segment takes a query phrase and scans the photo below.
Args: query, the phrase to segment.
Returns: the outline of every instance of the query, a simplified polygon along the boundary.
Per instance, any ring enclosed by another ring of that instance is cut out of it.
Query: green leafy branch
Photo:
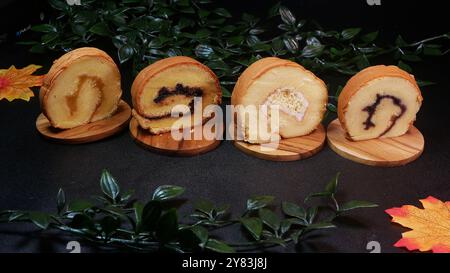
[[[393,44],[384,45],[379,41],[379,31],[365,33],[361,28],[350,28],[339,31],[333,30],[325,30],[317,23],[299,19],[287,8],[278,3],[271,8],[264,20],[251,14],[245,13],[239,18],[234,17],[227,9],[213,7],[210,0],[127,0],[117,1],[83,0],[80,5],[69,6],[65,0],[48,0],[51,6],[58,14],[46,24],[33,26],[32,30],[42,34],[39,41],[21,42],[31,46],[32,52],[43,52],[47,49],[65,51],[81,46],[94,44],[97,40],[108,41],[116,48],[120,63],[131,62],[135,73],[150,63],[165,57],[180,55],[191,56],[201,60],[217,74],[221,82],[224,97],[229,97],[237,78],[248,65],[263,57],[274,56],[291,59],[317,73],[332,71],[345,75],[352,75],[375,62],[382,56],[408,72],[412,71],[411,63],[420,61],[427,56],[441,56],[449,53],[449,49],[442,44],[450,39],[450,33],[440,35],[413,42],[407,42],[399,35]],[[418,81],[422,85],[432,84],[430,82]],[[333,111],[335,104],[329,104],[329,110]]]
[[[167,202],[180,196],[186,190],[180,186],[166,185],[158,187],[153,193],[149,201],[144,202],[134,199],[132,191],[122,193],[119,185],[109,172],[103,170],[100,180],[101,195],[94,197],[95,201],[82,199],[67,202],[65,192],[60,188],[56,200],[56,213],[36,211],[8,210],[0,212],[0,222],[6,223],[21,222],[30,222],[43,230],[56,229],[78,237],[97,246],[115,249],[126,249],[147,252],[162,251],[191,252],[210,251],[227,253],[238,251],[249,251],[287,245],[291,243],[296,244],[305,239],[305,235],[315,230],[335,228],[334,219],[354,209],[375,207],[378,205],[365,201],[351,201],[341,204],[335,198],[338,182],[338,175],[327,184],[324,191],[309,195],[302,204],[282,202],[280,207],[275,205],[274,196],[256,196],[247,200],[246,208],[240,217],[232,218],[228,210],[229,206],[217,206],[206,200],[195,201],[193,212],[187,215],[189,220],[180,222],[178,208],[174,202]],[[244,241],[232,242],[221,241],[213,231],[235,225],[242,226],[246,234]],[[309,199],[321,197],[324,202],[319,205],[309,205]],[[281,209],[283,215],[276,214],[277,209]]]

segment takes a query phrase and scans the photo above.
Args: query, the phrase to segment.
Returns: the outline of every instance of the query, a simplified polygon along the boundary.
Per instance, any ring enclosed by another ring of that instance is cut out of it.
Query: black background
[[[206,154],[190,158],[181,158],[158,155],[142,149],[133,142],[127,131],[108,139],[95,143],[73,146],[57,144],[43,140],[35,130],[35,120],[40,112],[37,97],[28,102],[0,100],[0,209],[26,209],[51,211],[55,208],[54,202],[59,186],[65,189],[68,199],[89,196],[99,192],[98,181],[102,168],[108,168],[121,184],[123,189],[136,189],[138,198],[148,198],[155,187],[162,184],[175,184],[187,187],[185,198],[191,200],[206,198],[219,203],[229,203],[237,214],[243,210],[246,198],[252,195],[266,194],[275,195],[278,201],[282,200],[300,202],[308,193],[320,190],[339,170],[341,174],[339,199],[362,199],[379,203],[379,208],[362,210],[337,223],[341,228],[326,234],[318,233],[300,246],[299,251],[338,252],[368,252],[365,248],[368,241],[380,241],[382,252],[405,252],[392,246],[406,229],[390,223],[390,218],[384,213],[384,209],[403,204],[418,204],[418,199],[432,195],[443,200],[450,200],[450,154],[448,101],[450,84],[448,68],[449,58],[430,58],[414,67],[417,78],[435,81],[437,85],[423,88],[424,104],[418,116],[416,124],[426,138],[425,153],[416,161],[403,167],[389,168],[375,168],[354,163],[338,156],[328,147],[310,159],[294,162],[273,162],[261,160],[248,156],[235,149],[230,142],[223,142],[218,149]],[[365,0],[355,1],[282,1],[300,17],[318,20],[326,29],[340,29],[345,27],[362,26],[368,31],[379,30],[384,39],[391,40],[401,32],[408,41],[423,38],[448,31],[448,17],[443,1],[382,1],[382,6],[368,6]],[[20,67],[34,62],[45,66],[40,72],[45,73],[56,54],[42,55],[29,54],[24,47],[14,46],[14,33],[29,24],[39,22],[39,11],[48,10],[38,1],[2,1],[0,16],[0,68],[6,68],[13,64]],[[52,233],[39,234],[31,225],[2,225],[0,227],[0,252],[65,252],[65,245],[70,238],[54,239]],[[218,1],[217,5],[227,7],[237,15],[244,11],[262,15],[273,1]],[[132,80],[125,76],[123,80],[124,99],[130,102],[129,90]],[[239,240],[236,233],[225,229],[222,236],[231,240]],[[332,77],[324,75],[327,81],[345,81],[346,77]],[[91,248],[83,248],[84,251],[97,251]],[[274,249],[282,252],[294,249]],[[182,211],[190,209],[188,203]]]

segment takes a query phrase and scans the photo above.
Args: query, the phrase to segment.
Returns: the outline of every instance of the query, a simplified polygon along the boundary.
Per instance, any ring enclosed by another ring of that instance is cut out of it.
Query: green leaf
[[[136,220],[136,227],[140,227],[142,224],[142,218],[144,206],[141,202],[137,201],[133,204],[135,218]]]
[[[264,241],[265,243],[270,244],[275,244],[285,247],[286,245],[286,244],[285,240],[284,240],[280,238],[278,238],[274,236],[271,236],[267,237]]]
[[[136,192],[132,189],[130,190],[128,190],[124,193],[123,194],[121,197],[121,201],[126,202],[124,201],[128,201],[134,194]]]
[[[141,219],[141,225],[137,225],[138,232],[143,231],[151,231],[155,229],[162,213],[162,208],[160,202],[156,201],[150,201],[142,208]],[[140,213],[141,209],[140,205],[136,205],[138,206],[135,206],[135,213],[136,215]]]
[[[278,2],[277,3],[270,7],[268,12],[268,16],[269,18],[274,17],[279,15],[279,9],[281,4],[282,3]]]
[[[279,13],[283,22],[289,25],[295,25],[296,21],[296,17],[293,14],[287,7],[281,6],[279,8]]]
[[[406,46],[407,44],[407,43],[403,38],[401,35],[398,35],[395,41],[395,44],[400,47]]]
[[[42,24],[40,25],[36,25],[31,27],[32,32],[33,31],[46,33],[53,32],[57,32],[57,30],[55,26],[48,24]]]
[[[107,36],[111,35],[111,32],[108,27],[106,23],[105,22],[101,22],[92,26],[89,30],[91,32],[98,35],[103,36]]]
[[[178,239],[177,237],[178,242],[182,249],[182,251],[193,252],[195,252],[197,247],[199,247],[203,248],[204,244],[201,243],[199,238],[194,234],[193,230],[189,229],[180,229],[178,233]]]
[[[89,201],[79,199],[81,200],[74,200],[69,203],[68,207],[68,211],[73,212],[80,212],[93,207],[93,204]]]
[[[443,55],[443,53],[439,48],[427,46],[428,45],[424,45],[424,47],[423,51],[424,55],[431,56],[439,56]]]
[[[362,28],[350,28],[346,29],[341,32],[341,36],[343,40],[349,40],[353,38],[360,33],[361,29]]]
[[[252,235],[254,239],[259,240],[262,232],[263,225],[261,219],[256,217],[244,217],[240,219],[240,221],[247,231]]]
[[[370,63],[366,55],[364,54],[360,55],[359,54],[356,64],[359,70],[364,70],[362,69],[366,68],[370,66]]]
[[[45,45],[49,44],[57,39],[59,35],[58,33],[48,33],[41,36],[41,41],[43,45]]]
[[[316,197],[328,197],[332,195],[333,195],[333,193],[326,191],[324,192],[319,192],[310,194],[305,198],[304,202],[306,202],[310,199]]]
[[[328,222],[321,222],[319,223],[315,223],[307,226],[306,229],[309,230],[328,229],[329,228],[335,228],[337,227],[333,224]]]
[[[29,220],[29,215],[26,213],[22,211],[11,211],[13,212],[9,213],[7,221],[9,222],[13,222],[17,220],[19,221],[22,220]]]
[[[36,41],[35,41],[19,41],[15,43],[18,45],[35,45],[40,43]]]
[[[296,204],[289,202],[284,201],[283,203],[282,201],[282,207],[283,213],[287,214],[286,215],[302,219],[305,219],[306,215],[304,208]]]
[[[343,205],[340,206],[339,212],[342,212],[360,208],[370,208],[377,207],[378,205],[374,203],[366,201],[353,200],[343,204]]]
[[[290,238],[295,242],[293,243],[297,244],[300,237],[300,235],[301,237],[304,231],[304,229],[299,229],[301,230],[297,230],[290,235]]]
[[[37,226],[42,229],[47,229],[50,223],[51,217],[49,214],[41,212],[29,212],[29,217],[32,222]]]
[[[114,201],[116,200],[120,193],[120,190],[119,186],[116,181],[110,173],[105,169],[104,169],[101,176],[100,181],[100,186],[102,190],[103,193]]]
[[[60,188],[57,194],[57,208],[58,214],[61,213],[64,208],[66,204],[66,201],[65,194],[62,188]]]
[[[280,228],[281,234],[285,234],[290,228],[293,222],[288,219],[285,219],[281,221]]]
[[[134,48],[127,44],[125,44],[118,49],[118,56],[120,63],[124,63],[133,57],[135,51]]]
[[[254,35],[258,35],[264,32],[264,29],[260,28],[254,28],[250,30],[249,33],[249,34]]]
[[[378,37],[379,31],[373,31],[375,32],[371,32],[366,34],[362,36],[361,37],[362,41],[367,42],[365,43],[370,43],[372,42]]]
[[[194,208],[197,210],[207,214],[211,214],[211,213],[214,209],[214,204],[211,202],[207,200],[199,200],[194,203]]]
[[[249,35],[246,40],[247,44],[250,46],[252,46],[256,44],[261,43],[260,39],[257,36],[253,35]]]
[[[397,65],[398,67],[407,72],[410,73],[412,72],[412,70],[411,66],[410,66],[402,61],[400,59]]]
[[[174,208],[170,208],[166,213],[162,215],[158,222],[157,226],[155,230],[156,237],[162,242],[165,243],[173,240],[176,238],[178,231],[178,221],[177,210]]]
[[[340,172],[338,172],[332,180],[327,184],[325,188],[325,192],[328,192],[334,194],[336,193],[339,180]]]
[[[191,7],[186,7],[181,9],[180,8],[180,12],[188,14],[195,14],[195,9]]]
[[[314,207],[309,207],[307,210],[307,217],[306,215],[308,223],[313,223],[313,222],[316,217],[318,212],[318,207],[316,206],[312,206]]]
[[[340,85],[336,88],[335,97],[336,98],[338,98],[343,88],[343,87],[344,86]]]
[[[334,104],[330,103],[327,103],[327,109],[332,112],[335,113],[337,112],[337,108]]]
[[[401,56],[402,60],[413,62],[420,62],[422,60],[419,56],[411,54],[406,54]]]
[[[76,214],[72,220],[69,224],[70,227],[76,229],[80,229],[95,230],[95,225],[91,217],[90,217],[85,214]]]
[[[225,98],[231,98],[232,94],[231,93],[228,89],[223,86],[221,86],[222,92],[222,97]]]
[[[204,9],[200,9],[199,11],[198,9],[198,14],[200,18],[205,18],[209,16],[210,14],[210,12],[209,11]]]
[[[195,54],[197,57],[207,59],[214,54],[214,50],[209,46],[205,44],[199,44],[195,49]]]
[[[220,16],[228,18],[231,18],[232,16],[230,12],[224,8],[218,8],[213,11],[213,13],[214,13]]]
[[[307,58],[313,58],[319,56],[323,51],[325,47],[324,45],[306,45],[302,50],[301,55],[302,57]]]
[[[259,215],[264,224],[265,224],[275,231],[278,231],[280,227],[280,218],[272,211],[268,209],[264,208],[263,208],[259,210]]]
[[[206,243],[208,239],[208,230],[202,226],[193,226],[191,229],[192,231],[196,236],[199,240],[200,242],[200,246],[203,247]]]
[[[274,198],[273,196],[256,196],[247,200],[247,210],[257,210],[266,206],[273,202]]]
[[[282,39],[287,50],[288,49],[291,53],[295,53],[299,50],[299,46],[297,41],[292,37],[286,37]]]
[[[308,39],[307,37],[306,44],[309,45],[317,46],[321,45],[321,43],[316,37],[309,37]]]
[[[437,84],[436,83],[431,81],[425,81],[417,79],[418,80],[416,80],[419,87],[423,87],[433,85]]]
[[[204,247],[215,252],[222,253],[234,253],[235,251],[234,249],[225,243],[221,241],[214,239],[209,239]]]
[[[108,236],[109,235],[113,234],[120,226],[120,220],[111,216],[104,216],[100,221],[100,226],[103,233]]]
[[[152,198],[152,200],[159,200],[159,201],[172,199],[175,198],[184,193],[185,189],[183,187],[171,185],[162,185],[157,188],[154,192]]]
[[[57,10],[64,10],[68,5],[66,1],[60,0],[50,0],[48,1],[52,8],[56,9]]]

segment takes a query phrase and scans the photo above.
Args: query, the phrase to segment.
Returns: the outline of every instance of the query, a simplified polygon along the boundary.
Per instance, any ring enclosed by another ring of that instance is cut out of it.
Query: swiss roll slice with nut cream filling
[[[234,106],[245,106],[254,105],[255,107],[268,106],[266,107],[277,106],[278,108],[279,124],[271,124],[271,119],[267,117],[268,126],[282,138],[289,138],[307,135],[316,129],[320,123],[326,110],[328,95],[326,86],[323,81],[297,63],[291,61],[273,57],[268,57],[257,61],[251,65],[243,72],[234,88],[231,101]],[[246,117],[241,117],[240,121],[237,120],[237,128],[243,136],[245,141],[252,143],[262,143],[269,141],[261,137],[259,133],[253,131],[259,129],[251,125]],[[280,128],[272,128],[276,126]]]
[[[110,117],[117,109],[122,92],[121,87],[120,73],[112,58],[103,51],[96,48],[85,47],[73,50],[65,54],[56,60],[45,77],[40,92],[41,109],[54,128],[68,129]]]
[[[139,73],[133,83],[132,88],[133,115],[138,122],[141,128],[149,130],[150,133],[156,134],[169,132],[174,124],[180,118],[171,116],[172,110],[176,106],[184,106],[183,118],[187,118],[191,119],[191,126],[201,125],[208,117],[201,117],[200,120],[194,118],[193,112],[197,106],[203,109],[212,104],[219,104],[221,101],[221,91],[218,78],[209,68],[197,61],[191,58],[182,56],[177,56],[160,60],[148,66]],[[200,100],[195,100],[201,98],[201,105],[197,105]]]
[[[338,116],[341,124],[347,133],[348,138],[357,141],[377,138],[396,137],[405,134],[416,119],[416,115],[421,106],[422,100],[421,92],[413,76],[406,72],[395,66],[389,66],[380,65],[367,68],[358,73],[349,80],[339,96],[338,103]]]

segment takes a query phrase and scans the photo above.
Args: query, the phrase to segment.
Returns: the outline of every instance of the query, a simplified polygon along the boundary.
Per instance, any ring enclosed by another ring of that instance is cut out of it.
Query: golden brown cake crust
[[[233,90],[231,100],[231,104],[236,105],[240,104],[240,100],[245,94],[251,84],[267,72],[274,68],[284,66],[296,67],[302,69],[306,73],[310,74],[313,78],[317,80],[326,88],[325,83],[311,72],[299,64],[289,60],[282,59],[275,57],[266,57],[255,62],[251,65],[242,73],[237,82]]]
[[[419,102],[422,102],[423,98],[422,97],[421,92],[414,78],[414,76],[401,69],[396,66],[377,65],[369,67],[361,71],[352,77],[346,84],[342,90],[339,96],[338,101],[338,117],[342,127],[347,131],[345,120],[345,115],[349,101],[351,100],[352,96],[356,94],[357,92],[371,81],[378,78],[389,77],[397,77],[402,78],[408,81],[413,84],[417,92]]]
[[[174,56],[176,57],[171,57],[160,60],[150,65],[145,68],[138,74],[133,83],[131,88],[132,102],[134,108],[139,115],[145,116],[144,111],[139,103],[138,104],[138,99],[141,95],[146,84],[150,80],[156,75],[161,72],[174,66],[185,64],[195,65],[196,66],[207,72],[215,79],[216,87],[219,92],[216,97],[216,101],[213,103],[220,104],[221,102],[221,96],[222,98],[220,83],[217,77],[212,70],[198,61],[192,58],[184,56]]]
[[[55,125],[46,111],[46,106],[45,106],[49,92],[52,88],[52,85],[54,81],[58,76],[61,73],[69,66],[80,58],[88,56],[98,57],[103,58],[112,64],[120,78],[120,72],[117,66],[112,58],[105,52],[97,48],[89,47],[83,47],[81,48],[75,49],[63,55],[59,58],[54,61],[50,69],[43,79],[43,85],[41,86],[39,96],[41,108],[43,113],[49,120],[52,125]],[[101,105],[98,103],[97,107]],[[92,115],[93,117],[96,111]]]

